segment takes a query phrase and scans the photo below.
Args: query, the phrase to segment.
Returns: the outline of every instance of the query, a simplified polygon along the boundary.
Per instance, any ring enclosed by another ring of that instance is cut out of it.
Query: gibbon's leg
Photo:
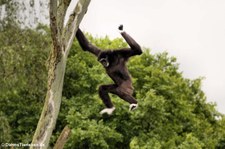
[[[99,88],[99,95],[103,102],[107,108],[103,109],[100,113],[101,114],[108,113],[106,114],[111,115],[114,110],[115,110],[115,107],[113,105],[109,96],[109,92],[112,92],[116,90],[117,86],[118,85],[112,84],[108,85],[101,85]]]
[[[109,85],[101,85],[99,88],[99,95],[103,101],[103,102],[107,108],[103,109],[100,113],[101,114],[108,113],[106,114],[111,115],[115,109],[115,107],[113,105],[109,96],[109,92],[110,93],[117,95],[122,99],[130,103],[129,110],[131,111],[137,108],[138,106],[138,104],[136,100],[132,95],[133,91],[134,90],[128,87],[117,86],[116,84],[111,84]]]
[[[114,92],[110,92],[117,95],[122,99],[128,102],[129,104],[130,102],[129,111],[131,111],[137,108],[138,107],[138,103],[136,99],[132,96],[133,92],[133,89],[129,88],[130,87],[124,88],[126,87],[119,86],[119,88],[118,86]]]
[[[120,94],[117,94],[120,98],[128,102],[129,104],[130,102],[129,111],[131,111],[137,108],[138,107],[138,103],[135,98],[131,95],[123,93],[118,93]]]

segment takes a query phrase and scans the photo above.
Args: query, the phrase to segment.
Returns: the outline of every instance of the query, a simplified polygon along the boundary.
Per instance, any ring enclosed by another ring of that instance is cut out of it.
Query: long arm
[[[136,55],[138,55],[142,54],[142,51],[140,46],[130,35],[123,31],[122,33],[121,31],[121,34],[126,41],[130,47],[131,48],[128,52],[128,50],[124,50],[124,52],[122,53],[127,54],[128,57]]]
[[[98,56],[101,51],[100,49],[90,43],[84,35],[80,29],[79,28],[76,34],[77,39],[80,45],[84,51],[88,51],[97,56]]]

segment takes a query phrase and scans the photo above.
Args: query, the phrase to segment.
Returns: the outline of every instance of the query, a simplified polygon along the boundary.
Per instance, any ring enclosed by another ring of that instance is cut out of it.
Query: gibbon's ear
[[[123,31],[123,25],[122,24],[117,28],[121,31]]]

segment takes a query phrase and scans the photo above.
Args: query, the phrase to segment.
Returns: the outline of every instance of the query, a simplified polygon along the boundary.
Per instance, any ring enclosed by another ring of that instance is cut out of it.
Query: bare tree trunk
[[[68,22],[64,27],[64,22],[66,11],[71,1],[72,0],[50,0],[50,22],[51,34],[53,42],[53,48],[51,52],[49,63],[48,82],[48,88],[43,109],[33,138],[32,145],[29,149],[38,148],[44,149],[48,148],[49,143],[52,132],[55,126],[58,115],[60,109],[62,93],[67,56],[68,56],[75,34],[81,21],[87,10],[90,0],[78,0],[77,4],[73,12],[70,16]]]

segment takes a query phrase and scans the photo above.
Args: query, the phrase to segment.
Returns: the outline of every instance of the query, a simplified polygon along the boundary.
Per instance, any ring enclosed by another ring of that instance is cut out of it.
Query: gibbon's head
[[[109,67],[110,63],[110,57],[112,53],[112,51],[108,50],[104,51],[103,51],[99,54],[98,58],[98,60],[105,68]]]

